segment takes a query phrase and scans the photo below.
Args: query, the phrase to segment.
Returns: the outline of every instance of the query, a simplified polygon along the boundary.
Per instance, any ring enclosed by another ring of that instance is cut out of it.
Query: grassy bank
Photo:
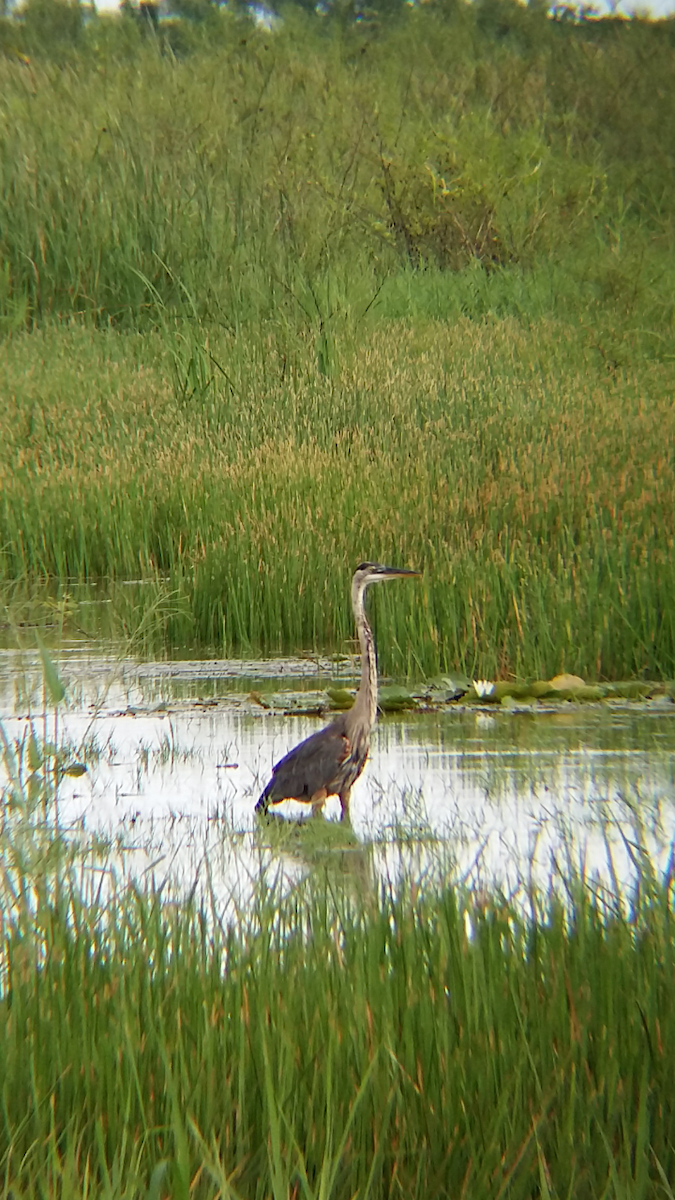
[[[395,672],[550,676],[563,668],[590,678],[675,675],[672,363],[675,356],[672,188],[673,48],[669,22],[552,22],[532,6],[430,5],[363,28],[288,11],[276,33],[255,30],[244,17],[210,11],[203,22],[167,23],[152,35],[139,23],[71,20],[61,39],[41,37],[39,20],[0,23],[0,164],[0,392],[0,582],[14,622],[45,581],[63,598],[73,581],[105,581],[118,627],[150,652],[185,647],[238,653],[346,646],[352,623],[345,601],[350,571],[364,557],[422,567],[425,583],[376,600],[382,666]],[[144,581],[137,592],[115,588],[131,578]]]
[[[18,1196],[336,1197],[483,1197],[487,1200],[572,1196],[576,1199],[673,1197],[675,1116],[670,1079],[675,1040],[673,917],[667,892],[645,877],[640,900],[628,915],[619,915],[572,882],[570,911],[545,898],[527,920],[503,901],[478,904],[449,890],[427,896],[392,892],[355,903],[316,882],[284,902],[263,893],[243,925],[221,928],[211,914],[127,893],[106,910],[85,908],[65,884],[46,886],[43,865],[34,891],[17,895],[12,918],[2,909],[4,970],[0,1000],[0,1166],[5,1193]]]

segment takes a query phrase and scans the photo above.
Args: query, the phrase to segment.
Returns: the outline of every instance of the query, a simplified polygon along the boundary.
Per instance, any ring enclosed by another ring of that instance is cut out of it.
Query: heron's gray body
[[[357,569],[352,581],[352,603],[362,654],[361,682],[352,708],[312,735],[292,750],[274,766],[272,777],[256,804],[256,813],[266,813],[269,806],[289,798],[311,804],[314,811],[319,811],[327,797],[336,795],[340,798],[343,820],[348,818],[351,788],[363,770],[369,753],[370,733],[377,715],[377,665],[373,635],[365,615],[364,594],[369,584],[403,576],[415,576],[417,572],[363,562]]]
[[[369,753],[369,735],[358,731],[350,737],[347,714],[343,714],[329,725],[310,736],[275,765],[272,777],[256,805],[256,811],[266,811],[269,805],[278,803],[285,799],[293,799],[311,804],[314,809],[320,809],[328,796],[339,795],[344,818],[347,814],[351,788],[363,769]]]

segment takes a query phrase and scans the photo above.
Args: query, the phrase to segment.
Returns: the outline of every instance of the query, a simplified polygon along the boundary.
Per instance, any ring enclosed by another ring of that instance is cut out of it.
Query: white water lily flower
[[[479,698],[489,697],[493,695],[495,690],[495,683],[487,680],[473,680],[473,686]]]

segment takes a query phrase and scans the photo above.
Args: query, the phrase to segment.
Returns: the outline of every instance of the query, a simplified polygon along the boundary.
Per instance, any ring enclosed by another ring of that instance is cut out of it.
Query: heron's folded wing
[[[340,768],[352,751],[342,723],[335,722],[312,735],[292,750],[274,768],[267,795],[270,803],[290,798],[308,800],[324,789],[327,795],[334,794],[331,790],[340,776]]]

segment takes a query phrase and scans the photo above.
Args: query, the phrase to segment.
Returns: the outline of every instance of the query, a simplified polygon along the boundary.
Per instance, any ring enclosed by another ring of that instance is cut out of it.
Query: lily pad
[[[257,692],[250,692],[249,697],[268,711],[281,715],[322,715],[327,708],[325,692],[288,692],[270,693],[263,696]]]
[[[611,698],[635,700],[641,699],[653,693],[656,685],[649,683],[638,681],[627,681],[607,684],[602,684],[602,689],[606,698]]]
[[[427,682],[424,686],[415,688],[410,694],[416,699],[424,701],[433,705],[442,705],[461,698],[468,692],[471,685],[468,679],[461,677],[440,677]]]
[[[331,686],[326,689],[326,694],[329,699],[331,708],[341,710],[345,710],[351,707],[354,701],[354,691],[341,687],[335,687]]]
[[[550,688],[556,691],[573,691],[583,689],[587,686],[584,679],[576,675],[566,673],[562,673],[552,678],[549,682]]]
[[[551,682],[547,680],[536,680],[529,684],[531,694],[538,699],[551,697],[555,697],[557,693],[557,689],[553,688]]]
[[[519,698],[511,694],[505,694],[501,701],[501,708],[516,712],[530,712],[536,709],[538,705],[537,699],[531,696],[527,697]]]
[[[603,699],[604,693],[602,686],[594,686],[576,682],[579,677],[567,676],[559,676],[557,684],[553,686],[553,681],[538,680],[526,683],[520,683],[498,680],[491,684],[489,692],[484,685],[479,692],[474,685],[467,694],[467,700],[472,703],[489,704],[503,704],[506,698],[524,702],[545,699],[557,701],[565,701],[569,700],[583,702],[597,701]],[[572,685],[564,688],[559,685],[562,678],[572,680]]]
[[[404,687],[399,685],[389,685],[379,689],[378,705],[383,712],[395,712],[416,707],[417,703],[410,691]]]
[[[583,687],[576,686],[570,689],[555,689],[555,699],[564,701],[583,702],[595,702],[604,699],[604,692],[601,686],[584,685]]]

